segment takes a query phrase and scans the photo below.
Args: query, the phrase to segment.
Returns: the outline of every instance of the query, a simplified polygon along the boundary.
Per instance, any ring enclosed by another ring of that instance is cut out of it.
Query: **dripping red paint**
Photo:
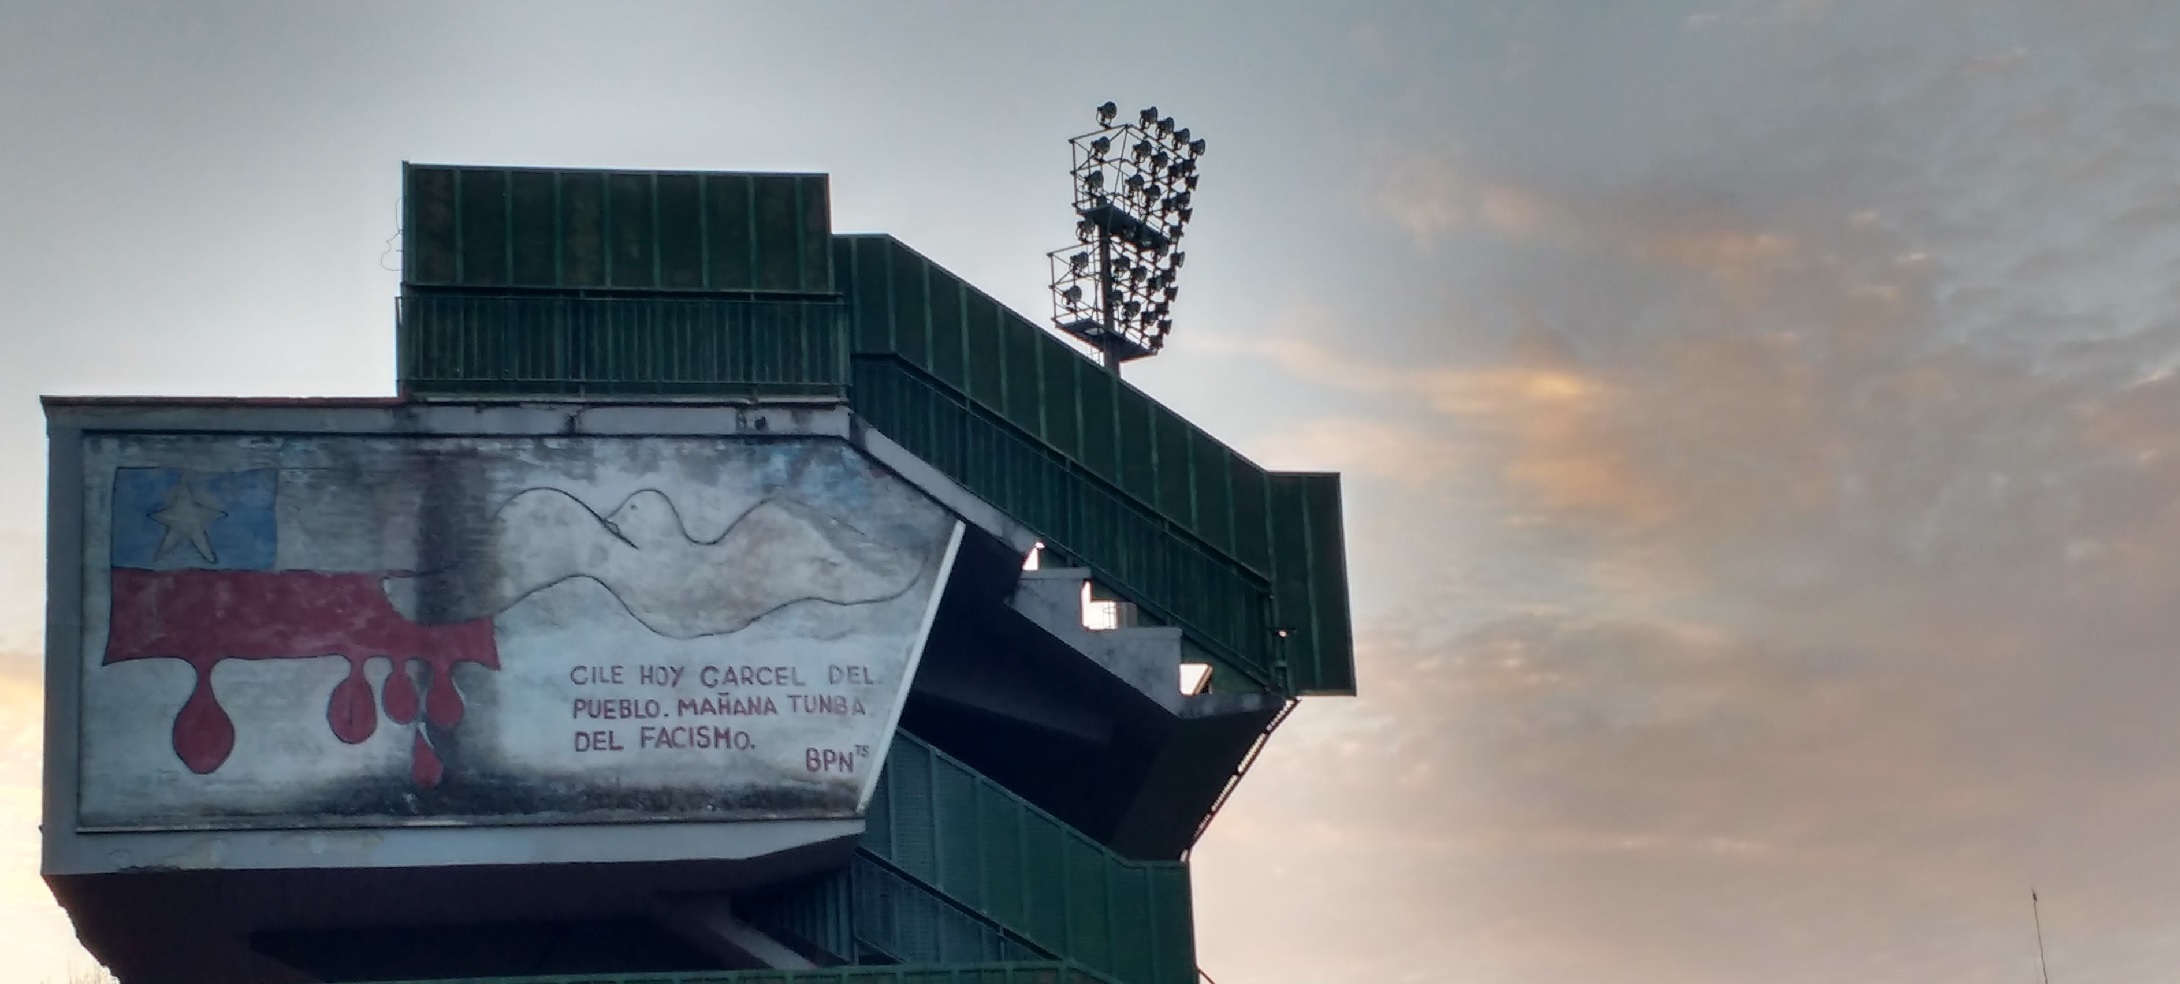
[[[452,729],[465,712],[452,669],[465,661],[494,671],[500,666],[490,618],[430,627],[407,620],[389,604],[381,588],[382,574],[363,572],[188,570],[152,571],[115,567],[105,663],[154,658],[180,659],[194,669],[194,689],[173,722],[175,754],[195,773],[210,773],[226,762],[236,743],[235,727],[213,687],[214,669],[224,659],[259,660],[340,656],[348,662],[348,672],[327,696],[327,723],[335,738],[351,744],[364,742],[375,732],[382,702],[387,719],[405,726],[422,717],[439,728]],[[420,786],[434,786],[443,778],[444,764],[421,731],[414,738],[412,776]],[[364,668],[373,657],[388,657],[392,664],[381,699],[374,699]],[[409,662],[421,663],[422,695],[407,670]]]

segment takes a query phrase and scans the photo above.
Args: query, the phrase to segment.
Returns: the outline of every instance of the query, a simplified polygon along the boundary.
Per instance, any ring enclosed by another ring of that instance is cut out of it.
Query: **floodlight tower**
[[[1096,347],[1107,370],[1118,376],[1120,363],[1157,354],[1172,326],[1171,307],[1178,294],[1177,275],[1186,258],[1178,248],[1193,213],[1192,194],[1198,183],[1198,163],[1207,143],[1153,107],[1142,109],[1134,122],[1116,123],[1119,108],[1109,101],[1096,109],[1099,129],[1071,139],[1074,208],[1077,215],[1077,244],[1049,253],[1055,327]]]

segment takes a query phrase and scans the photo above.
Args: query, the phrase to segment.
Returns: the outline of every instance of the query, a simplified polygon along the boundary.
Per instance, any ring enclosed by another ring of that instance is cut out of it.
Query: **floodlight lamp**
[[[1159,118],[1159,114],[1155,105],[1141,110],[1139,116],[1141,124],[1146,126],[1150,126],[1156,123]]]
[[[1109,152],[1111,145],[1110,137],[1101,136],[1091,141],[1089,147],[1093,158],[1101,159]]]
[[[1170,258],[1170,264],[1173,269],[1177,270],[1182,267],[1185,261],[1185,252],[1175,251]]]
[[[1157,325],[1160,335],[1171,331],[1172,325],[1172,321],[1170,317],[1162,317],[1159,321]]]
[[[1150,156],[1150,160],[1154,167],[1161,169],[1167,168],[1171,159],[1167,153],[1163,150],[1155,150]]]
[[[1157,124],[1157,128],[1161,135],[1166,136],[1170,136],[1174,134],[1176,128],[1174,119],[1169,116],[1158,120]]]
[[[1176,129],[1172,135],[1179,144],[1186,145],[1190,140],[1190,132],[1186,127]]]
[[[1192,208],[1184,206],[1178,210],[1178,216],[1183,223],[1188,222],[1192,216]]]
[[[1084,293],[1080,285],[1071,285],[1062,291],[1062,296],[1070,310],[1079,307]]]
[[[1145,178],[1139,173],[1129,175],[1125,182],[1129,188],[1140,193],[1145,184]]]
[[[1125,303],[1123,310],[1130,317],[1136,317],[1140,312],[1142,307],[1140,302],[1135,300],[1130,300]]]
[[[1140,161],[1144,158],[1149,156],[1153,151],[1153,145],[1147,140],[1140,140],[1131,147],[1131,152],[1134,158]]]
[[[1094,191],[1102,188],[1104,181],[1104,175],[1102,169],[1088,171],[1083,177],[1083,181],[1086,187]]]
[[[1183,181],[1187,188],[1192,190],[1197,187],[1199,180],[1199,176],[1192,171],[1183,175]]]
[[[1118,111],[1117,104],[1110,100],[1097,107],[1096,112],[1100,126],[1110,125]]]
[[[1164,297],[1169,302],[1176,300],[1178,293],[1178,285],[1168,285],[1163,290]]]
[[[1069,257],[1071,272],[1077,275],[1083,274],[1086,270],[1090,260],[1090,254],[1086,251],[1081,251]]]
[[[1192,196],[1190,192],[1183,191],[1178,194],[1173,196],[1177,207],[1186,208],[1190,206],[1192,202]]]
[[[1191,154],[1199,156],[1205,153],[1206,147],[1205,139],[1199,138],[1187,144]]]
[[[1078,222],[1076,229],[1079,242],[1087,244],[1094,238],[1095,225],[1086,220]]]

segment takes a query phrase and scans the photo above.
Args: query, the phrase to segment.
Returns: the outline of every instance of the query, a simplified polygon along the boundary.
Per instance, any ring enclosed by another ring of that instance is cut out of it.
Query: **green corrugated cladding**
[[[890,868],[1035,947],[1095,969],[1127,984],[1193,984],[1196,975],[1188,868],[1184,863],[1133,861],[1120,856],[922,741],[902,731],[896,736],[868,812],[862,849]]]
[[[1298,693],[1355,693],[1348,583],[1346,575],[1343,513],[1339,475],[1330,473],[1269,473],[1268,478],[1268,510],[1275,576],[1273,587],[1274,621],[1281,634],[1276,641],[1293,671]]]
[[[774,174],[530,169],[404,164],[403,281],[405,287],[499,289],[676,291],[821,295],[835,293],[831,263],[828,177],[822,174]]]
[[[1338,477],[1272,475],[1050,334],[889,236],[836,236],[834,264],[850,307],[856,409],[883,432],[1044,536],[1048,543],[1159,619],[1181,626],[1210,653],[1291,694],[1346,694],[1355,692]]]
[[[757,397],[841,397],[846,391],[845,308],[838,302],[681,295],[599,298],[539,294],[519,295],[411,292],[400,298],[397,337],[399,378],[405,391],[426,394],[693,395]]]
[[[855,408],[885,432],[1028,525],[1155,618],[1180,626],[1212,657],[1288,694],[1352,693],[1355,688],[1336,477],[1271,475],[1030,322],[888,236],[831,237],[824,175],[552,170],[409,165],[405,169],[405,239],[399,363],[404,392],[446,395],[534,394],[837,397],[851,382],[848,354],[890,357],[902,372],[859,358]],[[832,302],[837,276],[848,288],[848,304]]]
[[[1062,961],[968,964],[928,967],[855,966],[794,970],[761,970],[667,973],[535,976],[451,979],[436,981],[431,984],[1117,984],[1112,979],[1074,963]]]
[[[1053,548],[1090,567],[1099,580],[1125,593],[1153,617],[1220,645],[1217,652],[1267,683],[1276,681],[1270,657],[1266,581],[1174,529],[1169,521],[1083,472],[1080,465],[897,359],[878,357],[854,359],[854,408],[882,433],[998,508],[1038,531]]]
[[[1058,956],[1016,938],[990,919],[953,902],[862,851],[846,868],[782,891],[737,903],[737,913],[760,929],[804,949],[823,963],[934,965],[1049,960]]]

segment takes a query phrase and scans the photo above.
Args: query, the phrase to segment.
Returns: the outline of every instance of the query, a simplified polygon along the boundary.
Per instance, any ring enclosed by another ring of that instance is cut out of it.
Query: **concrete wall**
[[[166,432],[121,428],[81,433],[74,451],[82,505],[54,518],[81,523],[75,726],[77,831],[855,817],[869,793],[959,534],[954,516],[839,438],[824,436],[592,436]]]

